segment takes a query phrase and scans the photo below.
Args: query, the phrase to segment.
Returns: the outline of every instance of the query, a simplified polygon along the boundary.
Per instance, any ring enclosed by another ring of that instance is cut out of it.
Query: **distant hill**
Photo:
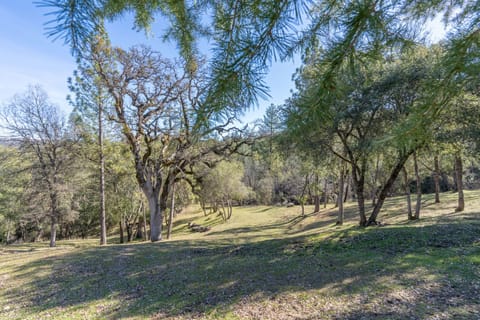
[[[0,136],[0,146],[11,146],[16,144],[14,139],[10,137],[2,136]]]

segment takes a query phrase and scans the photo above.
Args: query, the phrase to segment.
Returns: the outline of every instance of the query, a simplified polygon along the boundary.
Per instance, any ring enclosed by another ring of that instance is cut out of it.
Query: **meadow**
[[[205,215],[194,206],[177,216],[172,239],[154,243],[140,241],[121,245],[114,235],[109,240],[110,245],[99,247],[97,239],[59,241],[56,248],[49,248],[47,242],[0,246],[0,319],[392,319],[480,319],[480,191],[466,191],[466,211],[455,214],[456,193],[442,193],[440,204],[434,204],[431,195],[424,196],[421,220],[408,221],[403,197],[389,198],[379,218],[381,225],[367,228],[358,228],[355,203],[346,204],[346,224],[336,227],[336,208],[330,207],[313,214],[308,206],[304,217],[300,216],[300,208],[257,206],[234,208],[232,219],[224,224],[216,214]],[[191,232],[186,225],[190,222],[211,226],[210,231],[202,233]]]

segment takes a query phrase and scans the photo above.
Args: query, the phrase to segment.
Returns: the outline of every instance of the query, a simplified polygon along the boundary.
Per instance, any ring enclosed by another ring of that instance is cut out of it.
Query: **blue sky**
[[[40,84],[47,92],[51,100],[67,112],[71,109],[65,99],[68,93],[67,80],[75,68],[75,64],[68,47],[63,44],[61,40],[53,42],[45,36],[44,23],[50,19],[44,15],[49,10],[36,7],[31,1],[23,0],[0,0],[0,104],[7,103],[14,94],[24,92],[29,85]],[[281,104],[289,95],[294,86],[291,80],[292,75],[300,61],[295,61],[284,63],[275,63],[271,68],[266,80],[270,88],[271,99],[267,101],[260,101],[260,106],[253,109],[246,113],[244,120],[249,122],[262,117],[264,108],[272,103]],[[132,30],[128,17],[108,27],[113,44],[124,47],[128,47],[138,43],[146,43],[169,56],[175,49],[175,45],[171,43],[164,43],[159,39],[162,29],[159,21],[153,27],[153,35],[147,38],[144,34]],[[434,41],[438,40],[444,33],[441,22],[437,21],[431,25]]]
[[[7,103],[15,94],[24,92],[29,85],[40,84],[47,92],[52,101],[68,112],[70,107],[65,99],[68,93],[67,80],[75,68],[75,64],[68,47],[60,40],[53,42],[45,36],[44,23],[50,19],[44,15],[48,10],[36,7],[32,2],[24,0],[0,0],[0,104]],[[264,108],[272,103],[280,104],[290,95],[290,91],[293,87],[291,76],[300,60],[274,64],[266,79],[270,89],[271,98],[267,101],[261,100],[259,105],[246,113],[245,120],[249,122],[262,117]],[[143,33],[132,30],[132,24],[126,21],[129,17],[108,27],[113,45],[127,47],[140,43],[147,43],[167,56],[172,56],[176,49],[174,43],[164,43],[160,38],[162,28],[159,21],[153,26],[153,34],[147,37]]]

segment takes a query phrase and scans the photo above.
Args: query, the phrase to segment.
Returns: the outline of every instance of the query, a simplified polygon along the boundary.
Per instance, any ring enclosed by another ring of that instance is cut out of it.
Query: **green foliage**
[[[248,197],[250,191],[242,181],[244,174],[244,167],[240,162],[230,161],[222,161],[216,165],[213,169],[207,170],[203,175],[201,179],[201,190],[199,193],[202,201],[211,203],[212,205],[220,209],[226,220],[230,219],[231,213],[226,213],[225,210],[231,209],[232,204],[231,203],[232,200],[241,201]]]
[[[258,97],[267,96],[267,89],[262,81],[272,60],[291,58],[298,51],[309,57],[314,50],[321,58],[322,72],[318,78],[317,94],[324,90],[331,91],[340,84],[338,77],[346,69],[381,59],[392,54],[397,54],[421,40],[420,30],[428,19],[443,13],[445,25],[456,26],[449,36],[447,43],[448,52],[445,61],[448,77],[440,85],[448,87],[451,80],[456,78],[473,79],[478,72],[479,18],[478,1],[453,1],[441,0],[428,2],[412,0],[405,0],[392,2],[367,0],[346,2],[333,0],[311,1],[294,0],[284,1],[269,0],[265,1],[182,1],[160,0],[138,1],[127,0],[81,1],[57,0],[40,0],[37,4],[51,9],[50,15],[56,17],[47,24],[49,37],[62,37],[71,47],[76,54],[80,54],[83,45],[88,43],[101,28],[104,19],[119,20],[125,12],[134,12],[134,26],[147,31],[157,16],[161,15],[168,20],[165,38],[176,40],[181,54],[192,71],[198,66],[198,44],[207,36],[210,42],[213,55],[210,64],[210,85],[206,96],[209,104],[217,111],[252,107]],[[316,50],[320,42],[322,50]]]
[[[29,164],[29,160],[24,158],[23,160],[18,150],[14,147],[0,145],[0,234],[0,242],[4,243],[15,239],[16,230],[22,219],[23,209],[26,205],[25,193],[27,184],[31,179],[31,175],[28,170]]]

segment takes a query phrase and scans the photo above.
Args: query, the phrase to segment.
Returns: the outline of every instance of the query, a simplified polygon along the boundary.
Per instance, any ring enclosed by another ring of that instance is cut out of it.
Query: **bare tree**
[[[37,178],[35,182],[36,187],[49,199],[47,215],[50,219],[50,246],[55,247],[57,227],[63,211],[60,207],[63,193],[66,185],[65,176],[66,169],[70,166],[72,158],[69,150],[74,142],[69,132],[66,120],[57,107],[50,103],[46,93],[38,86],[28,88],[27,92],[22,95],[16,95],[9,104],[2,109],[1,116],[5,127],[19,143],[20,149],[24,156],[32,156],[33,160],[32,170]]]
[[[151,241],[158,241],[162,239],[162,228],[163,214],[167,207],[167,201],[173,181],[187,177],[196,162],[206,162],[210,154],[225,156],[236,151],[243,142],[239,135],[233,134],[239,131],[232,126],[234,116],[217,117],[214,109],[206,107],[203,103],[206,87],[206,70],[194,65],[177,61],[173,62],[163,58],[157,53],[146,47],[131,48],[128,52],[118,48],[111,48],[103,43],[99,43],[92,56],[101,83],[113,98],[114,112],[109,116],[121,126],[122,132],[134,158],[136,178],[141,189],[147,198],[150,211]]]

